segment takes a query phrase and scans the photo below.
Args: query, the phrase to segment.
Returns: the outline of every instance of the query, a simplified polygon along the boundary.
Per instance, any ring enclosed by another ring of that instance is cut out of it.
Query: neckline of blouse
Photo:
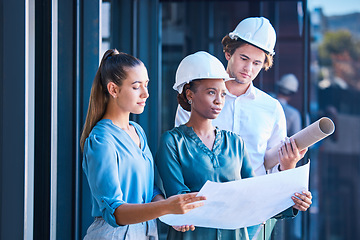
[[[201,148],[211,159],[213,163],[214,167],[219,167],[219,163],[217,157],[221,150],[220,148],[221,140],[222,140],[221,131],[218,127],[215,127],[215,139],[212,150],[209,149],[202,141],[195,132],[192,127],[189,127],[185,125],[180,125],[182,126],[179,126],[184,132],[186,134],[192,139],[193,139],[197,146]]]
[[[141,136],[140,132],[136,125],[131,121],[129,121],[129,124],[133,126],[140,140],[140,146],[138,146],[126,131],[125,131],[121,128],[114,124],[111,119],[102,119],[98,122],[102,121],[109,124],[110,125],[119,130],[122,134],[126,134],[126,135],[131,141],[139,150],[143,152],[144,150],[144,141]]]

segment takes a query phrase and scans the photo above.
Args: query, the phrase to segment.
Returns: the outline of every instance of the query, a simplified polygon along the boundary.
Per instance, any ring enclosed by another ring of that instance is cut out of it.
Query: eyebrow
[[[141,84],[143,82],[141,81],[135,81],[131,84],[137,84],[137,83]],[[146,80],[145,83],[148,83],[149,81],[150,80]]]
[[[242,54],[239,55],[247,59],[251,59],[246,55]],[[255,62],[263,63],[262,62],[264,61],[259,60],[255,60]]]
[[[209,88],[204,89],[207,90],[213,90],[222,92],[226,92],[225,88],[224,90],[222,90],[218,88],[213,88],[209,87]]]
[[[248,59],[250,59],[247,55],[243,54],[239,54],[239,55]]]

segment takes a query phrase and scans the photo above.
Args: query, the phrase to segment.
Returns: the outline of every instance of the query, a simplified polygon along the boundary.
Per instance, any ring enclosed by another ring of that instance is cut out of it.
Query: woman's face
[[[119,91],[117,92],[115,101],[117,105],[122,111],[131,113],[138,114],[142,113],[146,104],[146,101],[149,96],[148,89],[149,78],[148,75],[147,70],[143,64],[141,64],[134,67],[127,69],[127,78],[123,81],[121,86],[119,87]]]
[[[215,119],[220,113],[223,107],[225,102],[226,88],[225,83],[223,79],[205,79],[199,80],[196,84],[196,88],[195,92],[188,89],[187,92],[187,96],[188,100],[192,99],[191,110],[191,114],[195,114],[200,116],[206,119]]]
[[[229,55],[231,54],[226,51],[225,56],[228,61],[228,65],[227,69],[230,76],[231,77],[235,78],[235,81],[241,84],[250,84],[256,77],[264,65],[265,59],[265,52],[258,48],[249,44],[245,44],[236,49],[233,55]]]

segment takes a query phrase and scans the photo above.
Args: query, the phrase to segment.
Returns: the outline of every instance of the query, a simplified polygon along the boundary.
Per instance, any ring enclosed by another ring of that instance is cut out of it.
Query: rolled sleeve
[[[119,226],[116,222],[114,214],[116,208],[124,203],[122,191],[120,189],[117,154],[113,145],[113,144],[107,141],[103,138],[92,134],[85,142],[83,164],[83,169],[87,177],[91,192],[99,208],[101,215],[111,226],[115,227]],[[93,208],[93,214],[94,216],[98,215],[97,209]]]
[[[164,195],[163,194],[159,188],[155,185],[154,187],[152,199],[154,199],[154,197],[160,194],[160,195]]]
[[[114,213],[117,207],[118,207],[124,203],[123,201],[114,201],[111,199],[107,199],[103,197],[102,199],[101,197],[101,204],[99,204],[100,208],[101,210],[102,208],[102,216],[107,223],[113,227],[118,227],[121,226],[116,223],[116,219],[114,215]]]

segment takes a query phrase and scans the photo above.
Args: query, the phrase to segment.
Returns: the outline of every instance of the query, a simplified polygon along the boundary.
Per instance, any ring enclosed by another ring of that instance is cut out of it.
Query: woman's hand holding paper
[[[293,200],[295,204],[293,207],[294,208],[299,210],[300,211],[305,211],[309,208],[312,203],[312,196],[310,191],[303,191],[302,194],[298,193],[295,193],[295,196],[292,196],[292,200]]]

